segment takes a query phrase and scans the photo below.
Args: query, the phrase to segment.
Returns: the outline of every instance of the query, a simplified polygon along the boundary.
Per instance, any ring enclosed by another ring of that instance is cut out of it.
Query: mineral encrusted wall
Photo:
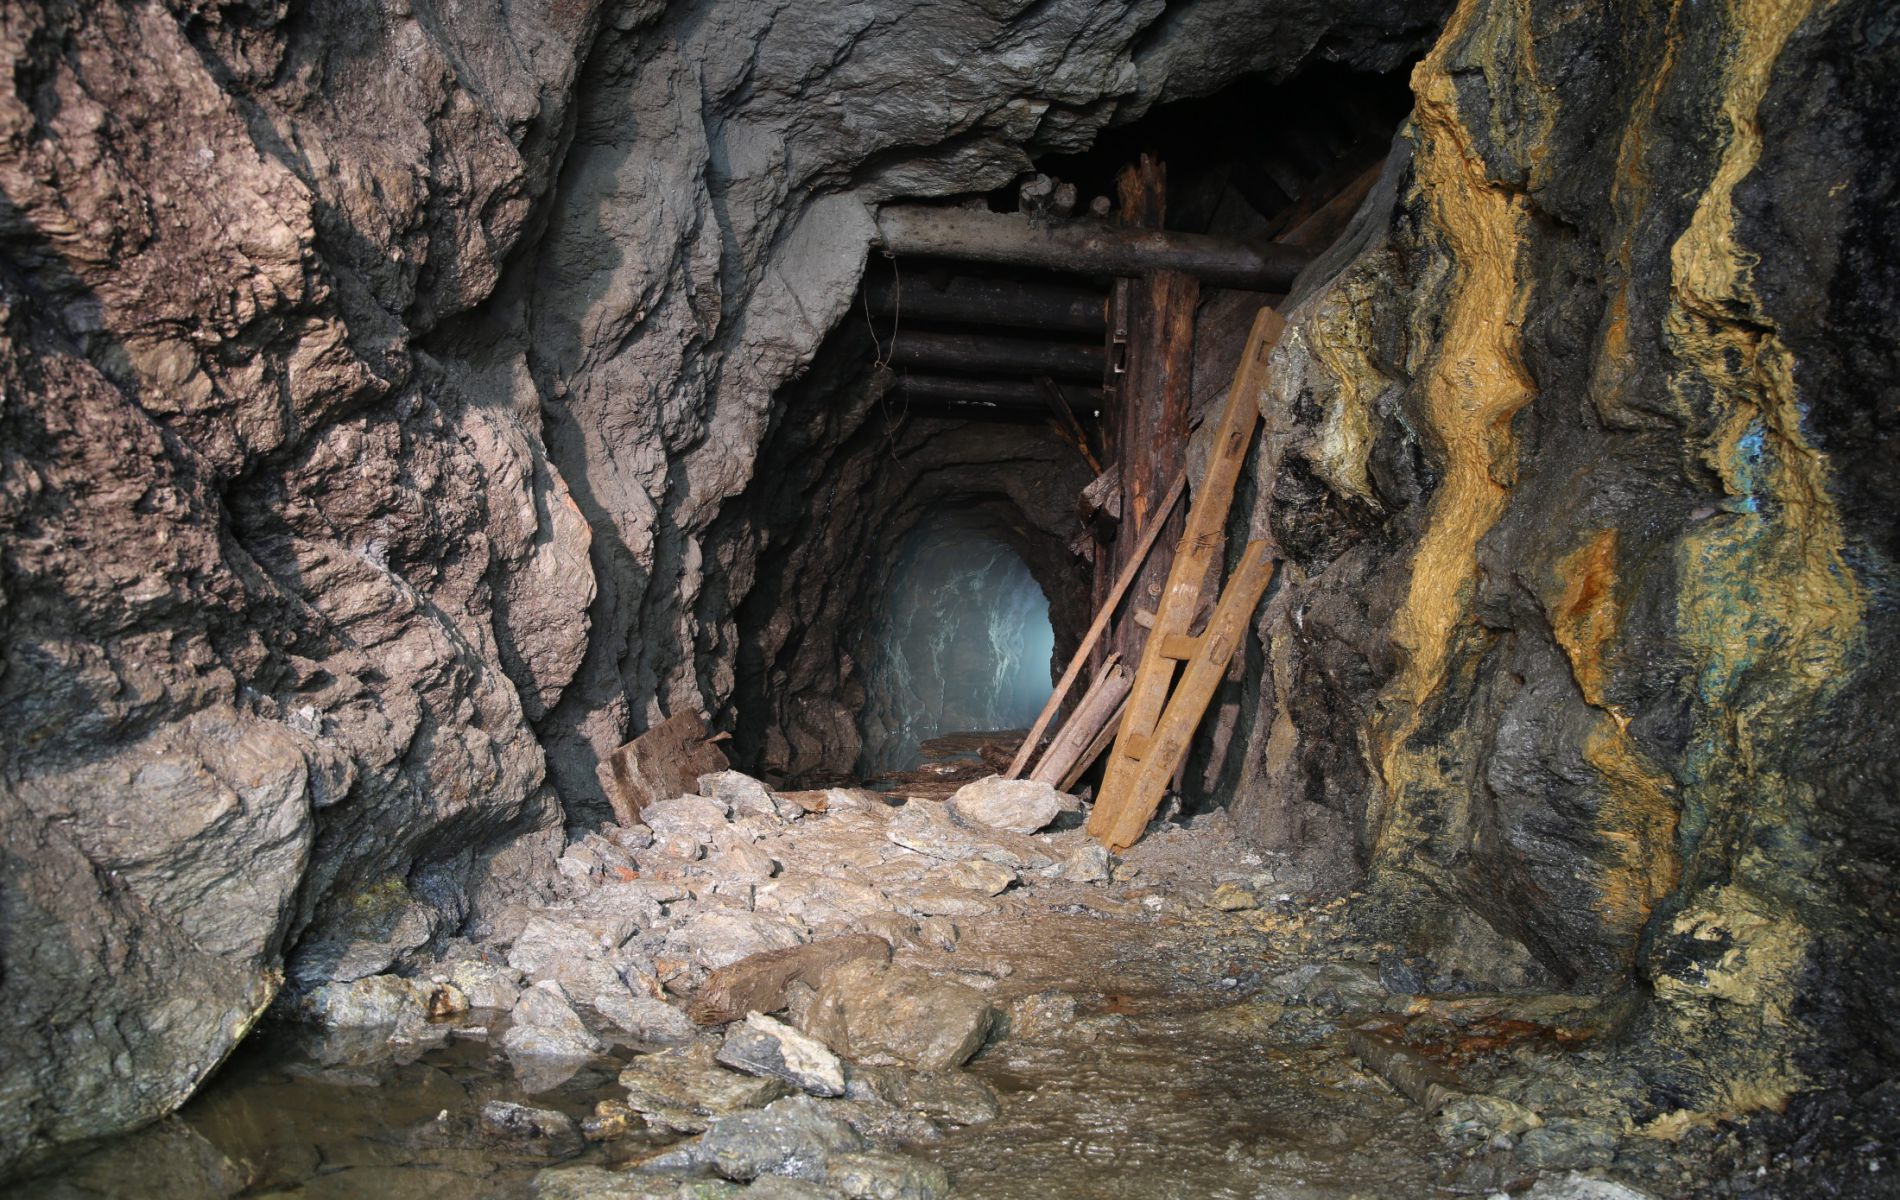
[[[1036,4],[806,5],[314,0],[306,3],[10,0],[0,6],[9,70],[0,98],[0,802],[7,870],[0,874],[0,1167],[49,1145],[147,1120],[190,1094],[292,973],[346,978],[396,965],[536,878],[564,824],[598,813],[592,766],[602,751],[682,705],[735,713],[761,542],[707,533],[748,491],[781,385],[804,369],[849,300],[866,246],[866,202],[1006,183],[1034,150],[1073,148],[1161,100],[1214,90],[1243,70],[1284,76],[1312,57],[1388,71],[1420,49],[1440,16],[1434,5],[1059,0]],[[797,744],[774,707],[755,738]],[[841,421],[812,448],[827,457],[857,427]]]
[[[1659,1128],[1783,1101],[1796,1087],[1890,1072],[1897,1047],[1881,1008],[1894,989],[1896,807],[1893,582],[1900,277],[1891,98],[1900,90],[1900,29],[1883,5],[1769,0],[1601,6],[1466,0],[1414,75],[1417,110],[1375,211],[1296,298],[1267,406],[1260,524],[1272,529],[1292,560],[1258,624],[1268,649],[1248,687],[1250,717],[1222,781],[1255,835],[1329,863],[1354,862],[1360,920],[1479,981],[1635,991],[1632,1056],[1646,1071]]]

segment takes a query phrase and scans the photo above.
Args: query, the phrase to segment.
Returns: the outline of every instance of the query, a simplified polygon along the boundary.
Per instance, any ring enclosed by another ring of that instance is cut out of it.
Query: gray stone
[[[543,1170],[537,1174],[533,1184],[535,1200],[727,1200],[747,1193],[746,1189],[725,1180],[703,1179],[675,1173],[613,1170],[596,1166],[576,1166]]]
[[[314,990],[299,1004],[298,1013],[318,1023],[338,1028],[360,1028],[393,1027],[406,1019],[413,1020],[425,1015],[429,989],[407,979],[390,975],[377,975],[353,981],[326,984]]]
[[[1006,1036],[1025,1040],[1046,1039],[1064,1031],[1074,1022],[1077,1006],[1075,995],[1064,991],[1048,990],[1015,997],[1003,1009]]]
[[[763,1105],[786,1094],[787,1086],[781,1079],[755,1077],[724,1069],[712,1062],[710,1048],[695,1047],[640,1056],[620,1072],[619,1083],[628,1090],[628,1104],[658,1126],[686,1133],[703,1131],[714,1117]]]
[[[976,892],[986,896],[998,896],[1018,881],[1017,873],[1007,866],[979,859],[966,862],[950,864],[932,871],[924,879],[929,886]]]
[[[846,1095],[854,1100],[879,1102],[936,1122],[967,1126],[989,1122],[1001,1115],[1000,1099],[987,1083],[967,1071],[953,1070],[915,1072],[895,1066],[865,1066],[852,1069]]]
[[[780,806],[771,790],[758,780],[737,771],[728,771],[700,776],[698,780],[699,793],[726,806],[734,818],[749,816],[764,818],[777,825],[782,819]],[[798,813],[802,815],[803,810],[792,806]]]
[[[956,822],[942,803],[912,798],[884,825],[884,835],[892,843],[947,862],[962,862],[979,859],[1018,869],[1050,865],[1053,861],[1044,849],[1031,840],[1002,830],[970,828]]]
[[[822,1102],[802,1095],[777,1100],[759,1110],[736,1113],[714,1120],[699,1141],[699,1158],[729,1180],[751,1180],[763,1175],[782,1175],[814,1182],[824,1181],[827,1161],[834,1154],[863,1149],[863,1139],[841,1118],[829,1113]]]
[[[1561,1175],[1547,1175],[1541,1178],[1527,1191],[1521,1194],[1525,1200],[1655,1200],[1652,1195],[1611,1179],[1574,1172]]]
[[[943,1069],[960,1065],[981,1048],[994,1014],[988,999],[975,990],[913,968],[887,966],[867,959],[841,964],[827,975],[807,1017],[806,1031],[854,1061],[872,1064],[896,1064],[925,1069]]]
[[[1515,1150],[1516,1157],[1527,1166],[1542,1171],[1561,1171],[1610,1165],[1616,1156],[1617,1138],[1615,1130],[1600,1122],[1557,1116],[1547,1117],[1542,1127],[1528,1129],[1519,1137]]]
[[[931,915],[918,922],[916,928],[916,942],[921,946],[949,953],[956,951],[961,933],[957,926],[945,915]]]
[[[683,1045],[692,1042],[698,1036],[698,1028],[683,1011],[664,1001],[650,996],[624,993],[617,995],[603,995],[594,999],[593,1006],[604,1018],[639,1042],[658,1045]]]
[[[1061,865],[1060,877],[1066,881],[1080,883],[1108,883],[1112,876],[1112,857],[1105,847],[1091,839],[1087,839],[1067,856]]]
[[[729,1029],[716,1059],[720,1063],[754,1075],[777,1077],[812,1095],[831,1097],[845,1094],[844,1070],[838,1058],[820,1041],[770,1017],[754,1012]]]
[[[525,990],[511,1012],[511,1026],[502,1039],[503,1047],[513,1059],[538,1058],[569,1060],[590,1058],[602,1051],[601,1043],[587,1030],[560,984],[547,979]]]
[[[728,809],[724,803],[700,796],[682,796],[649,804],[642,812],[642,820],[651,830],[654,849],[690,860],[698,857],[703,848],[711,844],[716,834],[728,826]]]
[[[827,1163],[826,1181],[831,1188],[854,1200],[942,1200],[951,1194],[949,1176],[940,1166],[911,1156],[881,1151],[834,1154]]]
[[[755,954],[786,949],[802,944],[807,940],[802,928],[765,914],[735,910],[714,910],[699,914],[668,934],[664,945],[669,955],[688,959],[710,971],[725,967]]]
[[[555,1110],[535,1108],[500,1100],[490,1100],[480,1110],[480,1126],[486,1135],[513,1143],[517,1147],[551,1157],[565,1157],[580,1152],[584,1143],[578,1123],[570,1116]]]
[[[497,1010],[512,1009],[522,990],[520,972],[508,967],[503,967],[477,960],[462,960],[454,964],[449,972],[450,981],[465,995],[471,1008]]]
[[[986,893],[959,888],[927,886],[902,895],[900,899],[905,909],[922,917],[940,917],[973,918],[987,915],[997,911],[997,906]]]
[[[949,799],[948,808],[958,818],[969,823],[1025,834],[1033,833],[1047,827],[1060,813],[1078,808],[1077,802],[1049,784],[1025,779],[1013,780],[993,776],[964,785]]]

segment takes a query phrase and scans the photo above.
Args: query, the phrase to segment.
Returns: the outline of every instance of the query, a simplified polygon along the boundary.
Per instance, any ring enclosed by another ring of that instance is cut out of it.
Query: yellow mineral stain
[[[1611,293],[1601,341],[1591,373],[1590,394],[1594,405],[1605,421],[1628,420],[1624,399],[1631,377],[1629,311],[1634,244],[1650,192],[1650,181],[1644,168],[1644,152],[1663,90],[1674,74],[1682,41],[1679,18],[1684,7],[1679,3],[1671,5],[1663,37],[1661,62],[1646,83],[1623,129],[1610,187],[1610,202],[1619,219],[1621,236],[1612,250],[1615,290]]]
[[[1515,62],[1529,61],[1530,47],[1478,27],[1479,17],[1508,16],[1474,0],[1462,0],[1435,48],[1414,71],[1417,184],[1452,254],[1439,346],[1422,380],[1423,405],[1432,434],[1444,445],[1444,474],[1429,508],[1406,596],[1393,621],[1393,639],[1401,654],[1400,669],[1381,697],[1380,714],[1372,723],[1372,746],[1384,784],[1383,805],[1374,809],[1376,857],[1390,856],[1418,837],[1409,799],[1438,776],[1438,753],[1407,751],[1427,701],[1444,681],[1451,644],[1467,616],[1477,577],[1476,545],[1504,512],[1516,468],[1511,419],[1535,394],[1519,349],[1528,289],[1517,262],[1528,224],[1524,197],[1491,180],[1458,107],[1452,60],[1466,46],[1488,56],[1481,64],[1487,78],[1503,73],[1497,55],[1506,50]]]
[[[1605,657],[1619,625],[1619,611],[1615,601],[1617,532],[1614,528],[1598,531],[1588,542],[1556,564],[1561,591],[1550,615],[1555,637],[1568,658],[1574,678],[1588,704],[1604,709]]]
[[[1621,609],[1616,598],[1617,530],[1604,528],[1556,563],[1557,596],[1548,611],[1554,635],[1565,654],[1584,700],[1603,714],[1582,747],[1583,758],[1599,773],[1605,789],[1598,814],[1598,831],[1604,842],[1606,858],[1598,907],[1608,925],[1632,935],[1639,930],[1659,901],[1675,888],[1681,872],[1676,840],[1679,810],[1673,780],[1655,768],[1627,734],[1627,718],[1606,700],[1607,659],[1621,624]],[[1634,937],[1625,943],[1634,951]]]
[[[1756,167],[1763,147],[1757,112],[1785,43],[1818,0],[1728,0],[1724,7],[1733,50],[1723,61],[1722,156],[1686,230],[1671,248],[1673,287],[1663,333],[1678,364],[1668,383],[1682,410],[1713,415],[1714,432],[1699,450],[1732,497],[1725,515],[1697,526],[1678,546],[1678,637],[1694,658],[1694,687],[1704,711],[1690,753],[1694,776],[1684,787],[1684,812],[1694,812],[1715,836],[1738,821],[1767,830],[1795,821],[1808,804],[1801,785],[1755,764],[1773,760],[1772,748],[1800,736],[1863,653],[1861,632],[1866,596],[1845,560],[1845,531],[1827,488],[1830,464],[1805,438],[1793,354],[1780,339],[1753,282],[1757,258],[1739,239],[1732,191]],[[1801,1082],[1784,1034],[1809,936],[1783,903],[1765,902],[1747,890],[1747,881],[1797,870],[1791,863],[1769,864],[1757,851],[1735,866],[1726,885],[1699,892],[1675,924],[1675,934],[1726,942],[1721,962],[1693,977],[1657,979],[1656,992],[1687,1023],[1717,1012],[1756,1028],[1708,1110],[1719,1116],[1777,1104]]]

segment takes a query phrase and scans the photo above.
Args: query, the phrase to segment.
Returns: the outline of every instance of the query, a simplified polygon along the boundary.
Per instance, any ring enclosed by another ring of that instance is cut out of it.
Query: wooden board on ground
[[[614,751],[597,769],[597,777],[620,825],[629,826],[639,823],[643,809],[652,802],[695,792],[699,775],[730,770],[730,762],[717,743],[709,740],[703,719],[689,712],[675,715]]]
[[[1172,768],[1155,783],[1156,772],[1147,769],[1156,734],[1175,688],[1176,655],[1190,654],[1184,680],[1204,669],[1210,650],[1219,650],[1211,635],[1224,607],[1232,607],[1225,592],[1206,633],[1197,642],[1188,635],[1210,570],[1216,563],[1237,482],[1259,420],[1258,396],[1268,355],[1285,329],[1285,322],[1271,307],[1263,307],[1255,320],[1221,416],[1202,483],[1190,506],[1186,530],[1176,551],[1136,675],[1088,831],[1113,849],[1132,844],[1161,800]],[[1213,689],[1190,715],[1185,707],[1174,715],[1173,726],[1186,722],[1186,737],[1191,738]],[[1256,543],[1243,555],[1242,573],[1252,567],[1258,576]],[[1246,593],[1237,574],[1233,602],[1238,605]],[[1259,598],[1257,592],[1241,617],[1242,630]],[[1269,555],[1261,588],[1272,575]]]

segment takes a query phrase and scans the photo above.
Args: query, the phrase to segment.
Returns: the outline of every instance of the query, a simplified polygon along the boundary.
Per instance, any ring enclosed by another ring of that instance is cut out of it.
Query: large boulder
[[[839,965],[827,975],[807,1016],[805,1030],[855,1061],[871,1064],[898,1064],[930,1071],[960,1066],[983,1045],[995,1013],[986,996],[974,989],[914,968],[889,966],[867,959]]]

